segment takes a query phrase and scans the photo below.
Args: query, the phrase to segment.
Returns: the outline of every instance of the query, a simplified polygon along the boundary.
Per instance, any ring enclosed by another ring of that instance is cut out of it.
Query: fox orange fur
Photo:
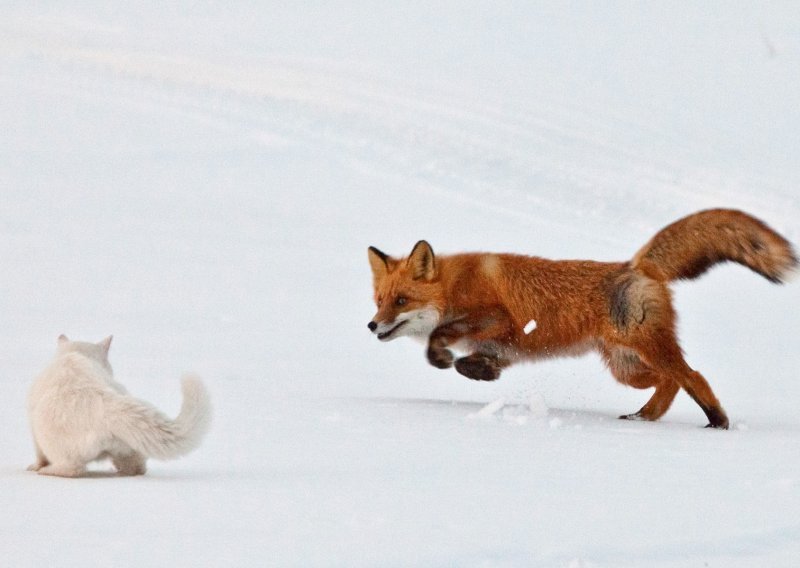
[[[497,380],[502,369],[521,360],[598,350],[617,381],[636,388],[656,388],[650,399],[638,412],[620,418],[656,421],[668,410],[679,389],[683,388],[704,411],[712,428],[728,428],[728,418],[705,378],[686,363],[676,337],[675,318],[668,282],[695,278],[719,262],[734,261],[751,269],[773,282],[780,283],[799,263],[790,243],[760,220],[736,210],[714,209],[692,214],[662,229],[628,262],[561,261],[511,254],[474,253],[436,256],[427,241],[419,241],[407,258],[395,259],[370,246],[368,252],[378,310],[368,327],[383,342],[405,335],[427,339],[427,358],[433,366],[444,369],[454,366],[459,373],[473,380]],[[451,347],[465,350],[467,355],[455,360]]]

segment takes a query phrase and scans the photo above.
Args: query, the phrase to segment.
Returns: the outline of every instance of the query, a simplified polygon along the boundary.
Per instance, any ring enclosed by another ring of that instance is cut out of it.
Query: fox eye
[[[376,301],[376,306],[380,308],[383,302],[382,298],[378,298]]]
[[[395,305],[398,306],[402,306],[406,304],[408,299],[402,296],[400,296],[395,299]]]

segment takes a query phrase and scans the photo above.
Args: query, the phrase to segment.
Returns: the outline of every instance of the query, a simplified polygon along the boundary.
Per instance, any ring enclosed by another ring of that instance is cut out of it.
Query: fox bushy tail
[[[676,221],[660,231],[643,247],[636,253],[631,264],[634,269],[656,280],[665,281],[696,278],[717,263],[728,261],[736,262],[749,268],[775,283],[782,283],[798,265],[797,255],[788,241],[760,220],[741,211],[725,209],[714,209],[699,212]]]
[[[185,377],[182,381],[183,402],[180,412],[176,419],[172,420],[149,404],[129,396],[121,396],[115,399],[108,410],[111,420],[111,430],[114,435],[135,450],[145,456],[160,459],[172,459],[185,455],[198,447],[210,425],[211,417],[211,408],[209,395],[203,383],[195,377]]]

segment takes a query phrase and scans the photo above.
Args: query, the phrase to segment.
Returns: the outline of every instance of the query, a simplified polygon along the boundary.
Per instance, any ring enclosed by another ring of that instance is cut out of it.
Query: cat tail
[[[173,459],[187,454],[197,448],[208,430],[211,422],[211,412],[210,397],[203,383],[197,377],[184,377],[182,381],[183,403],[177,418],[171,419],[149,404],[129,396],[116,397],[108,406],[111,434],[144,456],[159,459]]]

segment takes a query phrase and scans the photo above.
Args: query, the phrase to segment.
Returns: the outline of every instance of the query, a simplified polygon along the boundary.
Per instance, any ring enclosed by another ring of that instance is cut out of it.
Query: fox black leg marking
[[[453,365],[454,355],[447,347],[463,339],[479,342],[493,341],[506,335],[511,325],[507,311],[501,307],[497,307],[476,313],[468,314],[441,325],[432,332],[429,338],[427,353],[427,357],[430,364],[438,368],[446,369]],[[499,371],[503,366],[496,357],[484,354],[475,354],[458,360],[462,363],[456,362],[458,371],[465,376],[478,380],[495,380],[499,375]]]
[[[441,369],[446,369],[452,366],[454,359],[454,355],[447,347],[460,339],[470,331],[470,325],[466,320],[460,319],[437,327],[431,334],[429,338],[427,353],[427,357],[430,364]]]
[[[441,346],[431,341],[428,346],[427,355],[428,360],[431,365],[440,369],[448,369],[453,365],[454,355],[450,350],[443,346]]]
[[[485,381],[493,381],[499,378],[502,368],[500,361],[495,357],[479,353],[474,353],[468,356],[460,358],[455,361],[455,369],[462,375],[474,380]]]

